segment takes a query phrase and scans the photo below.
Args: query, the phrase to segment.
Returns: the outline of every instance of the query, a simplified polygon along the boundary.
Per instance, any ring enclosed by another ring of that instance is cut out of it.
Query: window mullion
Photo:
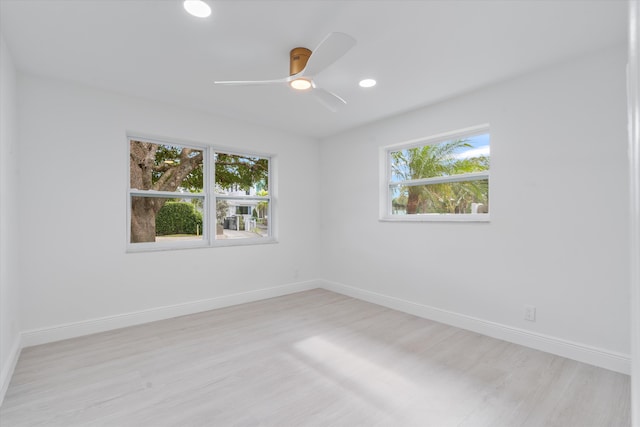
[[[215,193],[215,168],[215,150],[211,147],[206,148],[206,157],[204,180],[204,190],[207,195],[208,204],[206,212],[207,216],[207,223],[208,225],[207,234],[209,245],[213,244],[216,238],[217,232],[217,214],[216,209],[217,201]]]
[[[130,189],[130,195],[138,197],[155,197],[178,198],[196,198],[205,199],[205,193],[193,193],[173,192],[150,190],[146,190]]]
[[[240,200],[251,201],[255,200],[264,201],[270,201],[271,197],[269,196],[236,196],[220,194],[216,194],[216,197],[221,200]]]
[[[425,178],[420,179],[408,180],[393,182],[389,182],[389,187],[404,186],[413,186],[456,182],[480,180],[489,178],[489,171],[484,171],[482,172],[476,172],[456,175]]]

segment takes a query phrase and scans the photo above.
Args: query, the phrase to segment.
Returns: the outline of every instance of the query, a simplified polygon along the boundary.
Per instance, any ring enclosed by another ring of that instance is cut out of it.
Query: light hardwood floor
[[[370,304],[323,290],[314,290],[276,298],[24,349],[0,411],[1,427],[20,426],[429,426],[551,426],[574,427],[630,426],[630,382],[627,376]]]

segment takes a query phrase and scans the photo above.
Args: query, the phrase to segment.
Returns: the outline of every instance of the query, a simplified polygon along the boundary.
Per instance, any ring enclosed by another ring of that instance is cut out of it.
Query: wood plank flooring
[[[323,290],[314,290],[276,298],[24,349],[0,411],[0,426],[396,426],[508,426],[617,427],[630,426],[630,380],[627,376],[402,313]]]

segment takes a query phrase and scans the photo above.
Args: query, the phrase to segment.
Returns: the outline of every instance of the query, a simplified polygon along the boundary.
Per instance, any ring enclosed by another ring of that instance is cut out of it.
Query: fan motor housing
[[[302,71],[305,67],[312,52],[308,48],[298,47],[290,50],[290,75],[295,75]]]

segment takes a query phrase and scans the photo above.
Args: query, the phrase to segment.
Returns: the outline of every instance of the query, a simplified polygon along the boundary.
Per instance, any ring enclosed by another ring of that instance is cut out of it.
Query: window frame
[[[128,133],[126,139],[126,165],[130,163],[130,144],[132,140],[146,142],[161,145],[173,145],[195,149],[203,151],[203,188],[201,193],[188,193],[133,189],[130,187],[131,171],[127,167],[126,182],[126,252],[131,253],[200,248],[206,248],[268,244],[277,242],[274,232],[274,173],[273,169],[275,155],[248,150],[243,151],[218,145],[213,145],[189,142],[168,138],[158,137],[150,137],[138,134]],[[131,243],[131,213],[133,197],[158,197],[171,199],[178,198],[201,199],[203,206],[202,240],[186,240]],[[265,158],[268,163],[268,196],[229,196],[217,194],[215,190],[215,153],[223,153],[241,156]],[[268,236],[262,238],[216,239],[216,203],[217,199],[253,200],[268,201],[268,207],[267,214],[269,219],[267,223]]]
[[[489,184],[488,202],[490,199],[490,175],[491,167],[486,171],[444,176],[398,181],[392,182],[391,153],[400,150],[439,144],[447,141],[485,134],[490,134],[490,128],[489,124],[475,126],[394,144],[381,147],[379,152],[380,174],[379,220],[387,222],[490,222],[490,212],[481,214],[465,214],[437,213],[402,215],[393,215],[392,210],[392,201],[391,192],[392,188],[404,185],[413,186],[446,183],[476,181],[486,179]]]
[[[268,237],[257,239],[215,239],[215,229],[212,233],[213,237],[213,242],[212,246],[222,247],[227,246],[235,246],[250,245],[270,243],[278,242],[274,235],[273,218],[273,190],[274,186],[273,181],[273,167],[275,155],[245,151],[239,151],[218,146],[212,146],[210,155],[212,168],[210,183],[215,181],[215,153],[221,153],[231,155],[266,158],[268,163],[268,196],[246,195],[239,195],[235,196],[218,194],[215,190],[215,186],[211,184],[211,202],[212,206],[210,210],[215,218],[216,201],[221,200],[260,201],[268,201],[268,207],[267,214],[268,220],[267,225],[268,233]]]

